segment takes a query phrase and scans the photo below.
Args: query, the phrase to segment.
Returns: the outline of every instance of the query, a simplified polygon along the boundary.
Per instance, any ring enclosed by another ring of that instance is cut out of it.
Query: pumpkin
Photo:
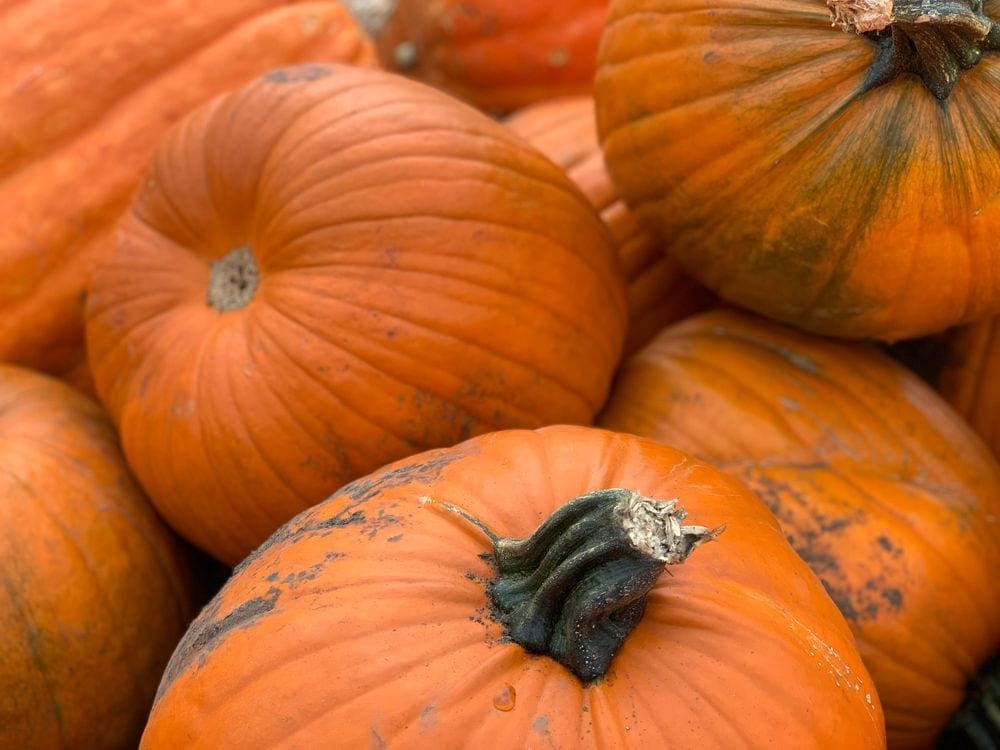
[[[680,6],[671,0],[613,0],[595,81],[598,129],[611,177],[639,218],[695,278],[730,302],[811,331],[840,337],[894,340],[921,335],[1000,312],[1000,165],[996,111],[1000,60],[992,18],[1000,17],[997,2],[925,2],[865,3],[831,0],[835,24],[826,5],[808,0],[727,2],[715,0]],[[868,9],[869,19],[851,15]]]
[[[505,430],[404,459],[356,481],[284,526],[242,563],[182,639],[165,672],[141,745],[144,750],[292,746],[395,747],[669,747],[675,750],[763,746],[776,741],[786,748],[883,748],[884,736],[879,701],[842,618],[814,575],[787,545],[773,516],[744,486],[689,456],[649,441],[587,427],[555,426],[533,431]]]
[[[496,429],[559,422],[590,423],[603,402],[619,358],[626,320],[624,285],[607,230],[588,202],[555,165],[501,125],[440,91],[389,73],[345,66],[308,66],[277,70],[189,115],[162,144],[120,230],[118,247],[93,276],[87,308],[87,342],[97,390],[117,423],[130,464],[162,515],[186,538],[230,565],[240,560],[285,521],[347,481],[403,456]]]
[[[819,576],[851,626],[884,706],[890,748],[927,748],[962,701],[966,683],[1000,645],[1000,596],[994,582],[1000,566],[1000,468],[965,422],[914,374],[871,346],[819,339],[742,312],[719,310],[698,315],[668,328],[622,366],[615,389],[598,424],[667,442],[727,471],[754,489],[776,515],[794,548]]]
[[[708,307],[712,296],[683,273],[678,262],[666,253],[638,224],[632,213],[619,197],[606,171],[597,138],[593,99],[587,95],[546,101],[518,110],[505,123],[561,166],[597,208],[614,238],[626,278],[629,318],[624,353],[631,354],[647,342],[666,325]]]
[[[1000,457],[1000,317],[990,317],[947,333],[948,354],[938,378],[937,387],[946,400],[963,416],[992,449],[995,456]]]
[[[551,0],[546,3],[504,0],[398,0],[384,25],[376,34],[378,54],[386,69],[402,72],[454,94],[486,111],[508,112],[534,102],[567,95],[590,92],[595,71],[597,51],[607,11],[608,0]]]
[[[111,422],[97,404],[54,378],[10,365],[0,365],[0,676],[0,746],[7,748],[135,748],[165,663],[194,614],[195,602],[186,556],[138,489],[123,460]]]
[[[115,219],[124,210],[155,147],[168,127],[193,107],[276,66],[316,59],[375,65],[373,46],[338,2],[280,2],[276,0],[221,0],[214,3],[117,1],[67,3],[57,0],[8,3],[0,13],[0,258],[0,360],[20,363],[56,374],[70,373],[74,382],[87,385],[89,379],[83,370],[83,297],[88,274],[107,252]]]

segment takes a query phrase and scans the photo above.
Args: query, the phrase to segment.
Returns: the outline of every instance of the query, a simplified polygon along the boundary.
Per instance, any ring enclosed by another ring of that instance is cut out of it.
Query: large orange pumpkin
[[[344,66],[281,69],[191,114],[164,142],[121,228],[117,250],[94,275],[87,312],[88,349],[98,391],[119,426],[127,458],[161,513],[186,537],[226,562],[236,563],[283,522],[351,479],[397,458],[502,427],[590,421],[603,403],[621,350],[625,321],[624,285],[607,230],[587,201],[557,167],[506,128],[436,89],[388,73]]]
[[[185,559],[173,537],[142,495],[124,463],[111,422],[95,403],[53,378],[8,365],[0,366],[0,748],[135,748],[163,668],[195,611]]]
[[[599,131],[611,175],[626,201],[692,275],[727,300],[812,331],[844,337],[907,338],[1000,312],[1000,159],[996,157],[1000,135],[997,117],[1000,37],[991,19],[1000,18],[1000,5],[995,0],[864,3],[832,0],[841,28],[833,24],[827,4],[810,0],[701,0],[683,5],[670,0],[612,0],[595,83]],[[849,9],[873,11],[856,34]],[[876,11],[893,10],[893,24],[882,28]]]
[[[712,295],[684,274],[679,263],[665,252],[653,238],[639,226],[634,216],[618,195],[607,173],[597,138],[593,100],[590,96],[577,96],[546,101],[518,110],[506,120],[506,125],[525,138],[563,168],[595,206],[612,233],[626,278],[629,319],[624,354],[630,354],[642,346],[665,326],[711,305]]]
[[[184,748],[313,747],[472,748],[476,747],[725,749],[767,746],[853,750],[885,747],[879,701],[844,621],[814,575],[786,543],[773,516],[744,486],[684,454],[653,442],[585,427],[555,426],[535,431],[506,430],[405,459],[344,487],[335,496],[289,522],[248,558],[188,631],[167,668],[140,747],[146,750]],[[673,502],[648,503],[633,493],[680,502],[694,524],[725,525],[723,533],[686,525]],[[668,557],[678,562],[699,545],[684,563],[659,576]],[[657,565],[635,545],[656,551]]]
[[[773,509],[792,545],[815,570],[850,623],[883,702],[891,748],[927,748],[962,701],[967,681],[1000,646],[1000,594],[995,583],[1000,564],[1000,468],[974,433],[924,382],[882,353],[864,345],[822,340],[743,313],[719,310],[699,315],[669,328],[625,363],[599,424],[660,440],[707,460],[746,482]]]
[[[6,3],[0,12],[0,361],[19,362],[86,383],[83,347],[83,295],[88,274],[109,246],[113,223],[124,210],[155,147],[168,127],[193,107],[276,66],[315,59],[374,64],[374,49],[338,2],[283,2],[276,0],[218,0],[214,2],[106,0],[67,3],[61,0]]]
[[[507,112],[540,100],[591,91],[598,48],[609,0],[411,0],[399,0],[385,25],[376,35],[379,56],[385,68],[402,72],[448,91],[486,110]]]

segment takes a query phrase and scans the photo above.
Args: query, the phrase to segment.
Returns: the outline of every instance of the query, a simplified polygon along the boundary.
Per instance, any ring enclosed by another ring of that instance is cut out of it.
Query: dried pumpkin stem
[[[1000,31],[991,19],[984,15],[981,0],[827,0],[835,25],[846,31],[865,35],[877,46],[877,55],[864,84],[866,90],[887,83],[904,74],[918,75],[934,96],[943,101],[948,97],[964,71],[976,65],[984,52],[1000,50]]]
[[[604,676],[615,653],[641,618],[649,592],[667,564],[681,564],[696,547],[717,537],[722,528],[711,530],[703,526],[681,525],[686,513],[673,501],[653,500],[626,489],[604,489],[575,498],[559,509],[527,539],[496,537],[493,541],[497,577],[488,585],[488,594],[508,637],[531,653],[548,655],[561,663],[586,683]]]
[[[209,281],[206,300],[207,304],[221,312],[237,310],[246,306],[254,296],[259,282],[259,270],[249,247],[241,246],[231,251],[219,260],[211,263]]]

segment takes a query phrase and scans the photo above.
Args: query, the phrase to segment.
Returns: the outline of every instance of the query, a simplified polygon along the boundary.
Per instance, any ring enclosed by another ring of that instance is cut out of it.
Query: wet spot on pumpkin
[[[332,69],[328,66],[313,64],[276,69],[263,75],[264,80],[272,83],[283,84],[314,81],[332,75]]]
[[[197,659],[199,667],[211,653],[232,631],[245,629],[253,626],[263,617],[274,610],[282,590],[276,587],[271,587],[264,596],[255,597],[241,603],[223,617],[218,618],[221,592],[207,605],[182,638],[166,669],[156,695],[156,701],[166,692],[179,675],[187,671]]]

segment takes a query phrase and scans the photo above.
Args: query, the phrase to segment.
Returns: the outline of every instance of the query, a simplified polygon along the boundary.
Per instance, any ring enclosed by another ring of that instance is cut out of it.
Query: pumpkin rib
[[[329,346],[362,362],[367,369],[378,372],[400,385],[405,385],[404,381],[397,375],[382,367],[377,367],[353,349],[348,349],[341,345],[323,337],[317,332],[288,314],[277,305],[273,308],[277,310],[287,319],[304,329],[322,338]],[[417,449],[417,445],[410,440],[394,432],[393,428],[374,423],[360,407],[351,407],[357,415],[374,426],[396,437],[399,441]],[[420,385],[419,390],[429,393],[468,416],[472,416],[466,409],[442,394],[430,391]],[[450,377],[451,373],[424,361],[422,368],[438,370]],[[362,309],[361,306],[352,305],[339,298],[338,303]],[[391,354],[399,354],[391,348],[383,348]],[[321,383],[313,374],[309,371],[310,379]],[[346,404],[340,393],[336,394],[342,404]],[[306,368],[296,362],[302,372],[307,372]],[[286,357],[290,362],[293,358],[285,351]],[[271,339],[280,347],[276,337]],[[386,397],[391,395],[389,391],[384,391]],[[380,313],[389,317],[387,313]]]

